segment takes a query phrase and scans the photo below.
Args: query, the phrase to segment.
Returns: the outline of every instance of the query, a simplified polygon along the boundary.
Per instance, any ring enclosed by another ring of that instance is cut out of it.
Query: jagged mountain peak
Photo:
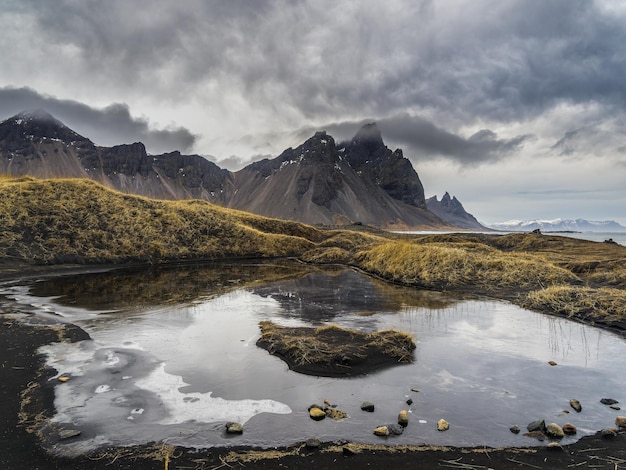
[[[426,200],[427,208],[446,222],[456,226],[471,229],[486,229],[472,214],[468,213],[464,208],[461,202],[454,196],[451,197],[447,190],[439,201],[436,195],[431,197]]]

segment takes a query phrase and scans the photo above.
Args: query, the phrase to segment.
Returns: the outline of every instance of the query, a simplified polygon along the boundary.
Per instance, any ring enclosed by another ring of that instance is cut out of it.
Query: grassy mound
[[[318,229],[298,223],[271,219],[222,208],[203,201],[160,201],[115,192],[89,180],[71,179],[38,180],[31,178],[10,179],[0,179],[0,258],[10,258],[39,264],[113,262],[138,260],[153,261],[201,258],[252,257],[269,257],[298,255],[315,246],[315,242],[326,238]]]
[[[257,342],[258,346],[283,359],[291,369],[305,374],[321,376],[351,376],[360,375],[388,366],[412,362],[415,345],[410,334],[392,330],[368,333],[345,329],[332,325],[317,328],[297,327],[284,327],[268,321],[260,323],[261,336]]]
[[[507,253],[484,244],[469,242],[458,243],[391,241],[359,253],[356,259],[359,267],[387,279],[406,284],[432,288],[459,288],[465,286],[475,286],[484,291],[513,287],[531,289],[557,284],[576,282],[577,278],[572,272],[549,263],[543,257],[526,253]]]

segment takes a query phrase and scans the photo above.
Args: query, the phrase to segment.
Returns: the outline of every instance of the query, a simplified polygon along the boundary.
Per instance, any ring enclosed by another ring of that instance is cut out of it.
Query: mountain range
[[[522,231],[526,232],[538,229],[542,231],[549,232],[567,231],[572,232],[617,232],[626,231],[625,227],[614,221],[591,221],[583,219],[563,219],[560,218],[551,220],[528,220],[524,221],[518,220],[514,220],[489,225],[491,228],[504,231]]]
[[[415,169],[399,149],[392,151],[384,143],[376,124],[368,124],[362,127],[350,141],[338,143],[324,131],[318,132],[296,148],[288,148],[276,158],[257,161],[236,172],[223,169],[200,155],[184,155],[177,151],[150,156],[141,142],[106,147],[97,146],[89,139],[80,135],[43,110],[22,113],[0,122],[0,174],[17,176],[89,178],[119,191],[160,199],[202,199],[223,206],[266,216],[322,225],[341,225],[360,223],[386,228],[484,228],[475,218],[466,212],[460,202],[446,193],[440,202],[436,197],[425,200],[423,186]]]

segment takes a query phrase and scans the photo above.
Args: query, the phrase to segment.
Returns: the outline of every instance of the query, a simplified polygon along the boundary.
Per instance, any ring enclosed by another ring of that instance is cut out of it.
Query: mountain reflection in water
[[[51,367],[74,376],[70,382],[55,385],[56,425],[81,429],[81,437],[55,444],[55,452],[74,453],[105,444],[129,445],[157,441],[196,447],[235,445],[275,446],[291,444],[314,436],[324,440],[343,439],[367,443],[383,442],[371,433],[376,426],[394,422],[400,409],[410,409],[410,423],[403,434],[383,441],[387,444],[486,445],[543,445],[539,442],[507,430],[515,423],[521,427],[536,419],[563,424],[569,421],[578,427],[578,436],[565,438],[564,443],[613,424],[616,412],[599,403],[604,396],[626,401],[621,359],[626,353],[625,341],[613,334],[562,319],[526,311],[506,302],[482,300],[385,284],[350,269],[322,269],[289,262],[252,264],[236,263],[100,273],[58,277],[22,286],[2,287],[0,308],[34,314],[56,314],[86,330],[93,339],[73,344],[55,343],[42,348]],[[367,331],[395,328],[412,334],[417,344],[414,363],[351,379],[333,379],[304,376],[289,370],[282,361],[255,346],[261,320],[296,326],[316,326],[326,323]],[[312,421],[307,414],[308,405],[328,399],[351,416],[343,421]],[[243,421],[245,433],[232,439],[223,433],[224,421]],[[569,400],[576,397],[584,405],[582,414],[569,409]],[[441,417],[450,422],[450,430],[442,434],[435,427]],[[362,401],[375,402],[375,414],[360,411]]]

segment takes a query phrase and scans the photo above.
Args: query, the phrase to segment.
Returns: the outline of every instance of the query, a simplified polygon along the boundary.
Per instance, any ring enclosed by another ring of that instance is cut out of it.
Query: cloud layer
[[[235,165],[299,144],[308,132],[324,128],[340,140],[351,137],[361,123],[377,121],[387,142],[403,148],[419,171],[434,179],[424,184],[440,193],[447,188],[468,204],[463,192],[473,195],[466,176],[481,168],[484,182],[528,164],[541,174],[552,172],[551,186],[563,187],[587,177],[589,186],[599,187],[614,183],[611,175],[580,175],[587,163],[596,168],[622,167],[626,159],[626,55],[626,8],[620,0],[553,0],[546,2],[479,0],[344,0],[280,0],[234,1],[206,0],[69,1],[5,0],[0,17],[0,119],[8,116],[9,103],[39,101],[54,114],[61,112],[87,126],[82,132],[107,142],[143,140],[150,149],[193,151],[212,154]],[[523,184],[528,187],[544,179],[535,177]]]

